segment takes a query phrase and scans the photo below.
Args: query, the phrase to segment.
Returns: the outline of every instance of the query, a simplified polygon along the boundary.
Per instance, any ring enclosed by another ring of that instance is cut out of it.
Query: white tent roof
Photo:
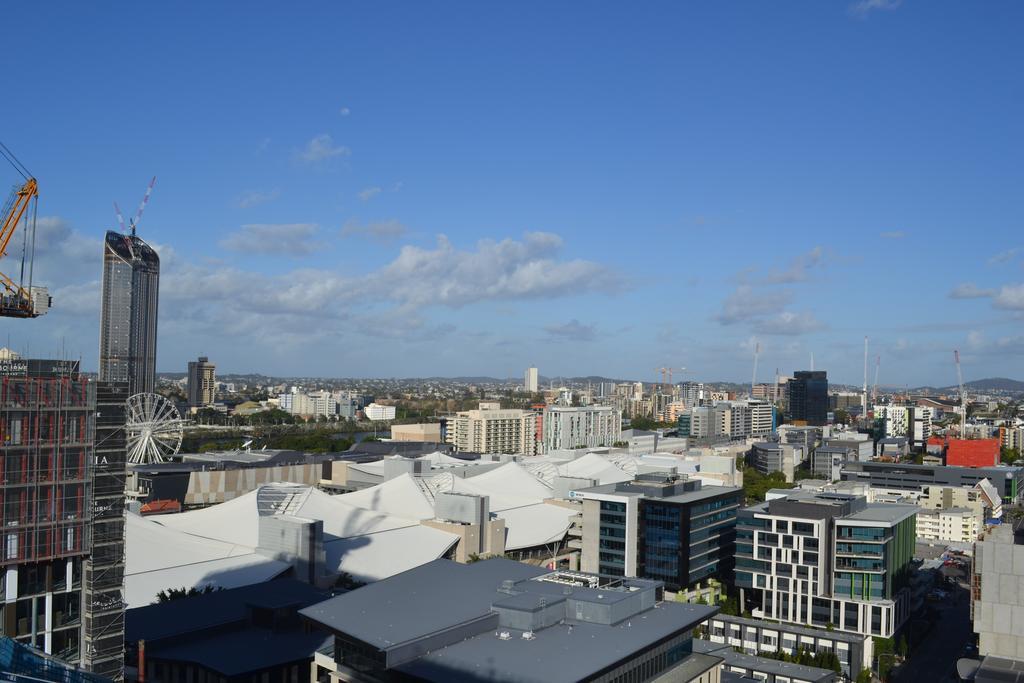
[[[634,477],[599,454],[589,453],[576,460],[572,461],[558,467],[558,474],[562,476],[577,477],[596,479],[599,484],[617,483],[632,480]]]
[[[366,510],[377,511],[413,520],[431,519],[435,516],[432,506],[426,498],[412,476],[407,473],[372,487],[351,493],[333,496],[331,500],[337,500],[352,506]]]
[[[474,488],[496,494],[507,494],[540,500],[552,497],[552,489],[517,463],[511,462],[475,476],[467,477],[464,481],[472,482]]]
[[[506,550],[514,550],[542,545],[560,540],[569,528],[578,511],[555,505],[541,503],[502,511],[497,515],[505,520],[507,532],[506,537]]]
[[[456,535],[421,525],[417,525],[383,532],[329,541],[324,543],[327,566],[339,572],[345,572],[362,581],[375,581],[414,568],[443,556],[459,540]]]
[[[253,548],[190,535],[161,525],[131,513],[126,516],[126,544],[125,597],[128,607],[143,606],[154,602],[159,591],[175,588],[203,587],[207,585],[229,588],[265,581],[288,570],[287,564],[256,554]]]

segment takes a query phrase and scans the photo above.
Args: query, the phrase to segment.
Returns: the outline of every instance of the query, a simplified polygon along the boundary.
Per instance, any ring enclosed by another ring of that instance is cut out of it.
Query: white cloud
[[[312,240],[317,231],[317,225],[312,223],[296,223],[294,224],[245,224],[239,230],[227,235],[220,243],[223,248],[233,251],[245,253],[259,253],[286,254],[294,256],[309,254],[324,246]]]
[[[1024,311],[1024,283],[1013,285],[1003,285],[998,292],[993,295],[993,304],[996,308],[1019,311]]]
[[[895,231],[884,231],[880,233],[880,237],[884,239],[900,239],[904,238],[907,234],[903,231],[897,230]]]
[[[351,154],[350,149],[344,146],[336,145],[332,137],[328,134],[324,133],[315,137],[309,141],[303,150],[299,153],[298,158],[307,163],[317,163],[338,156],[347,156]]]
[[[800,335],[824,329],[824,324],[820,321],[810,312],[804,312],[796,313],[788,311],[784,311],[774,316],[757,321],[753,326],[753,330],[760,334],[793,336]]]
[[[237,203],[240,208],[248,208],[266,203],[277,199],[280,195],[280,189],[275,189],[268,191],[247,191],[240,196]]]
[[[781,313],[793,297],[788,291],[766,291],[758,292],[748,285],[741,285],[723,301],[722,310],[715,318],[723,325],[730,325],[736,323],[748,321],[765,316]]]
[[[573,319],[568,322],[563,324],[554,324],[545,326],[544,330],[551,339],[562,341],[574,341],[578,342],[589,341],[593,341],[597,337],[596,327],[592,324],[586,324],[580,323],[577,319]]]
[[[522,240],[481,240],[473,250],[459,250],[443,235],[438,237],[436,249],[406,245],[394,261],[367,279],[368,289],[377,296],[381,293],[404,306],[440,305],[458,307],[482,301],[562,296],[600,291],[618,291],[625,285],[615,272],[594,262],[582,260],[558,260],[557,255],[563,240],[556,234],[535,232],[525,234]]]
[[[339,114],[344,117],[349,116],[350,114],[350,108],[348,107],[341,107],[339,110]]]
[[[373,198],[382,192],[382,188],[375,186],[373,187],[369,187],[364,189],[358,193],[359,199],[365,202]]]
[[[822,265],[824,253],[822,247],[818,246],[807,253],[794,258],[787,269],[783,271],[772,271],[763,281],[768,284],[789,284],[808,280],[810,270]]]
[[[986,298],[991,297],[995,295],[995,290],[989,289],[983,289],[972,283],[962,283],[954,288],[949,294],[949,298],[956,299],[963,299]]]
[[[849,6],[848,10],[851,15],[864,18],[874,11],[879,10],[891,11],[896,9],[902,4],[902,0],[859,0]]]
[[[398,220],[392,220],[372,222],[365,224],[360,224],[354,221],[347,221],[341,231],[341,237],[347,237],[354,236],[366,238],[382,242],[388,242],[399,238],[406,234],[407,230]]]
[[[991,257],[988,261],[992,265],[1005,263],[1010,261],[1017,257],[1020,252],[1020,248],[1015,247],[1003,251]]]

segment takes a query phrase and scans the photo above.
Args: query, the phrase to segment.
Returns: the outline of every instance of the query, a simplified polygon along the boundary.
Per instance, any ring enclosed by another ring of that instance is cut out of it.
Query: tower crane
[[[875,371],[873,387],[872,392],[872,402],[877,404],[878,388],[878,384],[880,365],[880,355],[876,355],[876,367]]]
[[[755,343],[754,357],[752,378],[750,395],[753,397],[754,389],[756,382],[758,362],[760,351],[760,342]]]
[[[959,387],[961,405],[960,426],[960,438],[965,438],[966,422],[966,397],[963,380],[959,353],[959,349],[954,349],[954,358],[957,372]]]
[[[33,318],[46,313],[51,301],[47,289],[32,286],[38,195],[38,182],[7,148],[0,142],[0,153],[25,180],[21,186],[15,186],[0,215],[0,260],[4,257],[18,227],[24,218],[25,226],[22,242],[22,255],[18,281],[0,270],[0,317]],[[26,264],[29,272],[26,281]]]

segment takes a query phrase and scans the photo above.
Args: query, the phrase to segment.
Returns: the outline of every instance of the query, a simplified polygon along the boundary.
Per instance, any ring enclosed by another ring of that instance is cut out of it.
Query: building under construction
[[[22,359],[7,355],[0,363],[0,512],[2,517],[0,634],[116,680],[123,676],[123,530],[124,498],[123,385],[101,385],[81,375],[78,362]]]

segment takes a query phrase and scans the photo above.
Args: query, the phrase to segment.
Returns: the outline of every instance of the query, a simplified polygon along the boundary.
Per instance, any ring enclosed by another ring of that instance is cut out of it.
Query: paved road
[[[972,633],[968,591],[957,586],[945,603],[935,603],[939,610],[938,617],[933,628],[923,637],[924,641],[911,655],[908,662],[901,668],[894,680],[900,683],[924,682],[933,683],[954,683],[957,679],[955,672],[955,665]]]

